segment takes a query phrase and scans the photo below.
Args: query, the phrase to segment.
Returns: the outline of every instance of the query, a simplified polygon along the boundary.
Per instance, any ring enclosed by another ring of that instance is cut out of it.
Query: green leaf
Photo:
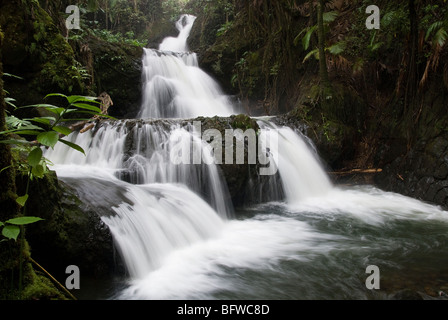
[[[51,125],[52,120],[54,123],[56,120],[56,118],[52,117],[34,117],[36,118],[27,119],[27,120],[44,124],[49,125]]]
[[[72,132],[72,130],[70,128],[62,126],[54,126],[56,127],[51,128],[55,131],[67,136],[71,134]]]
[[[55,114],[60,115],[65,111],[65,109],[60,107],[56,107],[52,106],[54,107],[49,107],[45,108],[46,110]]]
[[[24,207],[28,198],[28,194],[25,195],[17,198],[16,201],[20,206]]]
[[[60,115],[65,109],[65,108],[60,107],[50,104],[34,104],[36,105],[31,105],[20,107],[17,109],[30,108],[37,108],[44,109],[50,112]],[[49,118],[47,117],[37,117],[40,118]],[[34,119],[36,119],[35,117]]]
[[[334,44],[326,49],[328,51],[332,54],[334,55],[338,55],[342,53],[345,49],[346,47],[346,43],[342,41]]]
[[[323,13],[323,22],[326,23],[330,23],[334,21],[337,17],[338,16],[338,12],[334,11],[331,11]]]
[[[43,178],[45,173],[45,168],[40,164],[37,165],[33,167],[32,168],[31,172],[33,176],[39,178]]]
[[[36,147],[29,153],[28,158],[28,162],[30,166],[34,167],[38,165],[41,162],[42,158],[42,151],[40,147]]]
[[[303,60],[303,62],[307,61],[311,56],[314,56],[318,61],[319,57],[319,50],[317,49],[313,49],[315,50],[310,51],[305,57]]]
[[[90,118],[73,118],[68,119],[60,119],[59,122],[66,122],[81,121],[89,121],[92,119]]]
[[[72,95],[74,96],[68,96],[67,99],[70,105],[74,104],[75,103],[94,103],[99,104],[101,103],[95,100],[98,99],[94,97],[84,96]]]
[[[83,148],[76,144],[63,139],[59,139],[59,141],[76,150],[84,154],[85,156],[85,150],[84,152]]]
[[[436,33],[434,37],[434,42],[438,44],[441,47],[443,47],[445,44],[448,38],[448,34],[444,28],[440,28]]]
[[[15,109],[17,109],[17,106],[12,102],[16,102],[16,100],[12,98],[8,97],[4,98],[5,103],[11,106]]]
[[[33,105],[29,105],[20,107],[17,109],[32,108],[57,108],[56,106],[49,104],[35,104]]]
[[[0,227],[4,226],[4,223],[0,221]]]
[[[381,26],[388,27],[395,21],[397,21],[399,16],[399,12],[397,11],[388,11],[390,12],[386,12],[381,19]]]
[[[5,225],[2,230],[2,235],[7,238],[17,240],[17,238],[20,233],[20,229],[18,226],[14,225]]]
[[[69,108],[71,109],[66,109],[65,115],[66,114],[72,113],[75,112],[79,112],[77,113],[82,112],[88,112],[86,111],[80,111],[79,109]],[[59,121],[65,120],[63,119],[61,120],[60,118]]]
[[[53,94],[49,94],[44,97],[44,99],[48,98],[49,97],[53,97],[55,96],[62,97],[68,100],[68,97],[66,95],[58,93],[51,93]]]
[[[4,222],[14,225],[24,225],[34,223],[38,221],[45,220],[39,217],[29,216],[21,216],[23,217],[18,217],[10,219]]]
[[[376,43],[368,45],[367,49],[368,48],[371,52],[374,52],[381,48],[381,47],[383,44],[383,42],[379,42],[377,43]]]
[[[25,79],[19,76],[14,75],[9,73],[5,73],[4,71],[3,76],[6,76],[22,80],[23,80]]]
[[[429,37],[434,31],[439,30],[443,27],[443,21],[437,21],[430,25],[427,31],[425,36],[425,40],[428,40]]]
[[[53,131],[47,131],[49,132],[44,132],[39,134],[37,137],[37,141],[42,144],[46,146],[54,148],[53,147],[55,146],[59,139],[59,135],[57,132]]]
[[[114,117],[106,114],[98,114],[98,112],[89,111],[85,110],[75,109],[68,109],[70,110],[65,113],[67,114],[72,113],[81,114],[85,114],[94,115],[92,116],[98,115],[102,117],[107,118],[114,120],[117,120]],[[92,120],[90,119],[84,119],[87,120]]]
[[[67,100],[69,104],[73,104],[75,102],[79,100],[83,100],[84,98],[83,96],[73,95],[72,96],[68,96],[67,99]]]
[[[100,114],[101,114],[101,109],[96,106],[94,106],[84,103],[75,103],[71,105],[73,106],[82,109],[83,109],[96,112]]]
[[[35,130],[12,130],[11,132],[16,134],[19,135],[38,135],[42,132],[41,131]]]
[[[308,50],[310,44],[310,40],[313,33],[317,28],[317,26],[313,26],[308,30],[302,40],[302,43],[304,50]]]

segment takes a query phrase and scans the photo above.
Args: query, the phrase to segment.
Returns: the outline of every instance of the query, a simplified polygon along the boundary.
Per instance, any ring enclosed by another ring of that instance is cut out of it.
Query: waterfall
[[[222,176],[220,164],[215,163],[207,143],[198,136],[192,118],[198,116],[232,115],[233,107],[216,82],[198,67],[197,55],[188,51],[187,40],[196,17],[184,14],[176,24],[180,35],[164,39],[158,49],[145,49],[143,56],[143,101],[138,119],[98,121],[92,130],[82,133],[73,132],[67,139],[83,147],[85,155],[61,143],[45,151],[45,157],[54,163],[58,177],[76,189],[80,199],[94,207],[110,230],[130,277],[117,296],[128,299],[297,299],[368,298],[364,280],[366,264],[386,266],[384,275],[396,268],[399,275],[417,260],[430,263],[430,268],[446,265],[448,239],[446,231],[447,213],[439,208],[408,198],[369,187],[345,189],[333,186],[315,151],[304,136],[290,128],[277,126],[267,118],[256,119],[261,131],[252,134],[257,140],[258,169],[275,169],[269,174],[250,175],[247,194],[256,205],[238,209],[240,214],[236,220],[227,185]],[[190,159],[203,159],[200,163],[174,162],[173,155]],[[251,139],[243,134],[234,137],[250,144]],[[221,146],[227,145],[224,141],[212,138]],[[266,168],[263,159],[272,161]],[[441,263],[432,257],[443,257]]]
[[[92,130],[85,133],[74,133],[68,137],[70,141],[79,145],[85,150],[85,156],[63,144],[59,144],[54,148],[46,151],[45,156],[53,162],[59,178],[76,188],[82,200],[93,205],[111,231],[118,250],[132,279],[140,279],[161,266],[165,258],[174,251],[217,236],[220,232],[224,222],[232,214],[233,210],[227,188],[216,165],[211,163],[195,165],[174,164],[170,159],[170,154],[175,147],[185,148],[184,143],[189,151],[193,153],[195,146],[199,151],[202,141],[198,140],[189,124],[181,125],[177,122],[161,121],[150,122],[131,120],[98,123]],[[203,157],[210,156],[205,152]]]
[[[179,32],[179,35],[176,37],[169,37],[165,38],[159,46],[159,50],[162,51],[183,52],[187,52],[188,50],[187,40],[190,34],[190,32],[196,19],[196,17],[192,15],[184,14],[180,18],[176,23],[176,28]]]
[[[246,199],[246,204],[253,204],[277,201],[285,201],[288,205],[293,206],[301,203],[306,199],[325,196],[334,188],[328,176],[323,167],[316,150],[311,140],[300,133],[288,127],[278,126],[268,119],[271,117],[258,117],[256,121],[264,134],[259,134],[258,137],[261,141],[261,145],[268,145],[267,139],[271,140],[270,144],[267,148],[270,154],[269,158],[273,160],[276,168],[275,172],[270,175],[250,175],[248,183],[248,196]]]
[[[175,251],[192,245],[196,243],[212,239],[220,234],[225,220],[203,199],[184,185],[171,183],[156,183],[137,185],[118,179],[111,169],[85,165],[81,166],[65,164],[56,166],[59,178],[77,189],[80,199],[93,206],[111,231],[117,248],[125,262],[127,270],[132,279],[140,279],[161,266],[165,258]]]
[[[226,220],[232,216],[233,209],[226,183],[221,176],[220,167],[214,162],[205,142],[198,137],[190,120],[172,119],[199,116],[230,115],[232,106],[222,93],[217,83],[198,67],[196,54],[187,52],[188,48],[186,42],[195,18],[184,14],[177,23],[180,36],[167,38],[160,44],[159,50],[145,48],[143,59],[143,105],[138,120],[99,121],[92,130],[84,133],[75,132],[67,138],[85,150],[85,155],[60,143],[53,149],[47,150],[45,156],[55,164],[59,176],[78,188],[84,200],[94,202],[102,216],[103,221],[108,225],[132,279],[142,279],[149,273],[160,268],[169,254],[181,248],[218,236],[223,230]],[[279,200],[285,195],[287,202],[296,202],[304,198],[322,194],[331,187],[329,181],[306,145],[298,135],[288,128],[278,128],[268,121],[259,121],[261,129],[272,131],[278,139],[278,144],[270,145],[266,135],[260,134],[259,139],[270,148],[273,159],[277,159],[278,174],[266,177],[268,187],[260,193]],[[173,163],[172,154],[181,151],[194,158],[198,149],[203,162],[199,164]],[[252,187],[256,190],[258,181],[252,181]],[[140,118],[164,118],[160,119],[144,119]]]
[[[195,149],[201,150],[202,142],[195,136],[191,125],[182,126],[178,123],[162,121],[148,122],[129,120],[106,122],[99,124],[95,129],[85,133],[73,133],[70,137],[71,142],[78,144],[85,150],[86,156],[63,144],[57,145],[55,149],[46,151],[46,156],[54,163],[60,165],[72,165],[106,169],[122,180],[135,184],[150,184],[154,183],[173,184],[183,184],[207,201],[224,219],[232,215],[232,206],[229,200],[228,190],[217,165],[212,163],[195,165],[172,163],[170,156],[173,148],[185,148],[191,152]],[[181,134],[183,139],[174,139]],[[208,156],[205,151],[203,157]]]
[[[278,144],[270,150],[278,153],[272,159],[278,159],[277,165],[282,189],[287,203],[293,205],[299,203],[305,199],[313,197],[321,197],[328,193],[333,187],[329,178],[322,166],[317,155],[313,153],[309,145],[305,141],[300,134],[287,127],[279,127],[271,122],[263,120],[258,121],[261,128],[273,130],[276,132]],[[271,183],[279,184],[278,180],[271,179]],[[270,187],[275,190],[280,187]],[[265,136],[259,135],[262,139]]]
[[[128,272],[133,279],[141,279],[161,266],[165,258],[174,251],[218,236],[223,227],[223,221],[210,206],[199,197],[186,188],[170,184],[152,184],[145,186],[137,186],[129,185],[126,195],[131,200],[130,204],[122,203],[113,208],[117,215],[103,216],[103,221],[109,226],[119,250],[126,264]]]
[[[187,40],[195,18],[184,14],[177,23],[179,36],[164,39],[158,49],[145,49],[143,56],[143,101],[138,119],[98,121],[92,129],[84,133],[73,132],[67,139],[83,147],[85,155],[61,143],[45,151],[45,157],[54,163],[58,177],[76,189],[80,199],[94,208],[109,229],[129,274],[125,288],[120,288],[115,297],[129,299],[313,299],[370,298],[364,280],[366,265],[380,265],[383,279],[394,278],[394,267],[401,276],[404,270],[419,261],[422,274],[446,264],[448,239],[446,234],[447,212],[419,201],[369,187],[348,189],[333,186],[308,139],[290,128],[278,126],[267,118],[256,119],[261,130],[248,135],[240,131],[233,138],[248,142],[258,139],[256,147],[245,150],[257,150],[258,164],[246,168],[251,172],[244,196],[251,198],[251,206],[234,209],[221,170],[226,163],[216,164],[207,141],[191,119],[197,116],[230,115],[234,109],[215,81],[199,68],[196,54],[188,52]],[[211,135],[218,146],[227,146],[226,142]],[[221,131],[211,128],[217,136]],[[235,219],[234,210],[240,214]]]
[[[233,112],[233,107],[229,98],[224,94],[215,80],[199,68],[196,54],[188,52],[187,39],[196,17],[184,14],[177,23],[179,34],[178,38],[170,37],[165,39],[159,46],[159,50],[144,48],[144,54],[142,59],[143,75],[142,73],[143,91],[142,103],[138,118],[190,118],[200,116],[230,116]]]

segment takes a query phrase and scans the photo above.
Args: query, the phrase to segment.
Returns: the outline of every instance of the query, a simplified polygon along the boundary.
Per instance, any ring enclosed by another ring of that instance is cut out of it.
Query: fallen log
[[[343,171],[341,171],[329,172],[330,175],[342,175],[361,174],[374,174],[382,172],[382,169],[380,168],[377,168],[373,169],[354,169]]]

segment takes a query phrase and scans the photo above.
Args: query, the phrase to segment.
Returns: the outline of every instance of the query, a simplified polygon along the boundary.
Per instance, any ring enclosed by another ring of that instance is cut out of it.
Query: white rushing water
[[[165,38],[159,46],[159,50],[162,51],[181,52],[185,52],[189,51],[187,43],[187,40],[189,36],[194,23],[196,19],[196,17],[192,15],[184,14],[186,15],[182,15],[176,23],[176,28],[179,32],[178,37],[169,37]]]
[[[158,120],[123,120],[100,123],[92,130],[82,134],[73,133],[69,139],[86,150],[86,156],[61,144],[44,154],[54,163],[59,177],[82,192],[83,200],[97,206],[103,220],[110,229],[129,275],[124,288],[115,293],[111,298],[126,299],[346,299],[387,298],[387,294],[371,292],[364,287],[366,265],[379,265],[385,282],[397,279],[409,270],[415,273],[440,274],[440,265],[448,264],[448,213],[437,206],[368,186],[347,188],[333,186],[314,150],[300,134],[287,127],[279,127],[266,120],[259,120],[260,128],[276,131],[278,137],[277,144],[270,147],[271,159],[276,159],[277,175],[259,178],[268,180],[268,189],[275,193],[258,199],[277,200],[240,209],[235,218],[226,185],[216,164],[175,164],[169,159],[172,148],[189,148],[205,144],[191,132],[190,121]],[[187,53],[186,41],[195,17],[183,16],[178,22],[179,37],[165,39],[158,50],[146,49],[144,57],[144,92],[141,118],[167,118],[228,114],[231,109],[216,83],[198,68],[195,54]],[[258,181],[249,181],[247,187],[256,193]],[[448,281],[442,274],[436,281]]]
[[[86,152],[85,156],[79,152],[63,144],[58,145],[54,150],[47,150],[46,155],[53,163],[58,164],[81,166],[104,169],[114,172],[116,176],[134,184],[149,184],[153,183],[176,184],[183,184],[208,201],[221,216],[226,218],[232,215],[232,204],[228,202],[229,197],[227,187],[217,166],[210,161],[208,165],[204,163],[200,165],[180,164],[173,163],[170,158],[172,148],[177,147],[181,144],[185,144],[188,151],[193,149],[194,144],[199,150],[202,142],[196,138],[191,128],[184,128],[175,123],[156,122],[152,123],[127,121],[119,121],[110,123],[105,122],[96,129],[82,134],[74,132],[69,139],[83,148]],[[184,139],[173,139],[180,134]],[[208,156],[205,151],[203,157]]]
[[[115,177],[114,170],[92,166],[65,165],[55,166],[59,177],[82,189],[87,201],[97,201],[93,205],[102,206],[103,212],[108,212],[102,218],[111,230],[118,249],[126,264],[127,270],[133,279],[140,279],[160,267],[168,255],[177,249],[190,246],[197,242],[203,241],[218,236],[223,226],[224,220],[209,204],[183,184],[165,183],[153,183],[141,185],[130,184]],[[86,184],[77,180],[87,180]],[[116,190],[120,191],[118,196]]]
[[[238,219],[228,219],[211,206],[212,200],[207,201],[186,184],[167,179],[162,183],[144,177],[151,176],[183,176],[174,165],[169,165],[166,153],[169,148],[168,132],[191,134],[174,124],[166,125],[142,124],[133,127],[125,122],[102,125],[95,134],[89,133],[73,135],[72,140],[85,148],[87,155],[79,158],[63,145],[58,145],[54,151],[46,154],[57,164],[56,171],[61,179],[83,190],[86,200],[93,204],[110,210],[102,218],[110,229],[130,276],[125,288],[114,295],[113,299],[271,299],[371,298],[362,281],[366,265],[378,264],[383,268],[401,269],[420,262],[412,256],[422,253],[422,260],[435,264],[427,254],[433,251],[441,262],[448,261],[448,255],[442,253],[448,242],[448,215],[442,209],[407,197],[366,186],[343,189],[330,183],[315,155],[300,135],[286,128],[279,128],[278,170],[285,193],[285,201],[247,208]],[[131,183],[117,179],[130,169],[136,160],[139,169],[128,175],[141,179],[140,184]],[[207,178],[213,171],[201,171]],[[132,147],[126,146],[126,141],[133,141]],[[133,152],[125,157],[127,147]],[[304,193],[307,185],[314,186]]]
[[[200,116],[228,116],[232,114],[233,107],[228,97],[224,94],[215,80],[199,68],[196,54],[188,52],[187,39],[195,20],[195,16],[185,15],[176,23],[180,34],[176,38],[172,37],[166,38],[160,45],[159,50],[145,48],[142,61],[143,69],[143,95],[141,111],[137,117],[141,118],[188,118]]]
[[[299,133],[295,132],[289,127],[279,127],[268,121],[258,121],[259,125],[263,129],[275,130],[277,137],[277,144],[275,148],[271,148],[272,151],[276,150],[277,154],[273,158],[278,160],[277,166],[281,179],[282,188],[284,192],[286,201],[291,205],[299,204],[305,199],[326,195],[333,187],[328,176],[323,169],[316,154],[314,154],[310,147],[300,135]],[[259,135],[262,139],[265,136]]]

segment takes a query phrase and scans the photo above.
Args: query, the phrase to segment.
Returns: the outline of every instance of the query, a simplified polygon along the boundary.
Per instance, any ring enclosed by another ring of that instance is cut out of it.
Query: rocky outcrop
[[[119,259],[116,255],[110,231],[102,221],[95,208],[81,200],[78,193],[67,184],[59,180],[54,172],[50,172],[42,179],[37,179],[31,182],[29,192],[30,196],[27,203],[27,215],[37,216],[45,220],[27,226],[26,236],[31,248],[32,258],[45,268],[57,279],[66,279],[65,271],[67,266],[72,265],[78,266],[83,275],[100,278],[109,277],[121,272]],[[25,178],[18,178],[18,187],[22,192],[26,183]]]
[[[441,79],[433,79],[421,93],[418,112],[408,119],[396,124],[392,121],[386,123],[383,131],[380,136],[375,162],[379,166],[383,168],[383,172],[375,177],[375,183],[383,189],[396,192],[448,208],[448,135],[447,131],[448,121],[446,110],[446,102],[448,98],[448,91]],[[392,110],[399,107],[391,106]]]
[[[92,67],[94,71],[94,85],[95,91],[99,93],[106,92],[110,95],[113,103],[109,110],[109,115],[119,118],[134,118],[139,111],[141,98],[141,88],[142,60],[143,49],[139,47],[126,44],[115,44],[93,37],[89,37],[83,45],[90,50],[92,57]]]
[[[355,147],[359,138],[355,133],[355,129],[340,122],[340,121],[324,119],[317,121],[314,120],[310,121],[303,119],[302,115],[298,115],[299,111],[296,109],[286,114],[275,117],[274,121],[279,125],[287,126],[299,131],[310,139],[314,145],[317,152],[322,161],[326,166],[329,171],[341,169],[347,166],[349,162],[353,161],[355,154]]]
[[[281,190],[270,190],[270,186],[276,185],[281,189],[279,177],[278,173],[272,176],[259,176],[260,166],[258,160],[256,164],[248,164],[248,145],[245,143],[244,158],[245,164],[237,164],[236,161],[229,164],[224,161],[219,167],[222,173],[223,178],[228,188],[231,199],[229,199],[235,207],[268,201],[279,200],[281,197]],[[241,114],[231,116],[226,118],[220,117],[208,118],[200,117],[195,119],[195,121],[200,121],[201,125],[202,133],[209,129],[215,129],[221,132],[222,137],[225,137],[225,129],[235,130],[240,129],[244,132],[249,129],[253,129],[256,133],[260,128],[255,120],[246,115]],[[222,148],[223,154],[222,159],[225,159],[225,140],[224,138]],[[233,152],[234,159],[236,159],[236,147]]]
[[[133,128],[139,128],[144,124],[150,124],[157,128],[155,131],[162,131],[168,134],[173,126],[180,126],[191,132],[193,122],[200,122],[201,126],[201,138],[205,139],[203,135],[205,131],[210,129],[217,130],[221,133],[222,141],[222,159],[223,163],[218,165],[218,169],[222,177],[222,179],[229,192],[230,199],[225,199],[226,202],[232,202],[234,206],[240,206],[252,203],[258,203],[264,200],[280,200],[279,194],[273,194],[268,188],[271,183],[279,184],[279,179],[278,174],[274,176],[259,176],[260,164],[248,164],[248,145],[245,144],[244,155],[245,163],[239,164],[234,161],[231,163],[225,163],[226,134],[226,130],[232,130],[241,129],[243,133],[248,129],[254,129],[256,133],[259,128],[257,122],[252,118],[241,114],[228,117],[215,117],[209,118],[203,117],[199,117],[192,119],[161,119],[145,120],[141,119],[125,120],[124,124],[128,132],[132,132]],[[128,134],[125,141],[123,162],[125,163],[136,152],[136,148],[141,148],[141,141],[138,141],[133,134]],[[120,170],[120,179],[133,183],[139,183],[137,178],[132,170]],[[209,193],[205,184],[201,192],[205,194]],[[236,142],[234,142],[234,149],[233,159],[236,159]],[[222,197],[227,197],[227,194],[223,194]]]
[[[390,162],[385,164],[382,173],[377,175],[375,181],[377,185],[384,189],[393,191],[419,199],[437,204],[448,208],[448,135],[444,134],[427,141],[423,140],[419,141],[410,151],[397,157]],[[392,152],[396,149],[403,149],[405,141],[396,140],[395,143],[385,147],[382,152],[387,153]]]

